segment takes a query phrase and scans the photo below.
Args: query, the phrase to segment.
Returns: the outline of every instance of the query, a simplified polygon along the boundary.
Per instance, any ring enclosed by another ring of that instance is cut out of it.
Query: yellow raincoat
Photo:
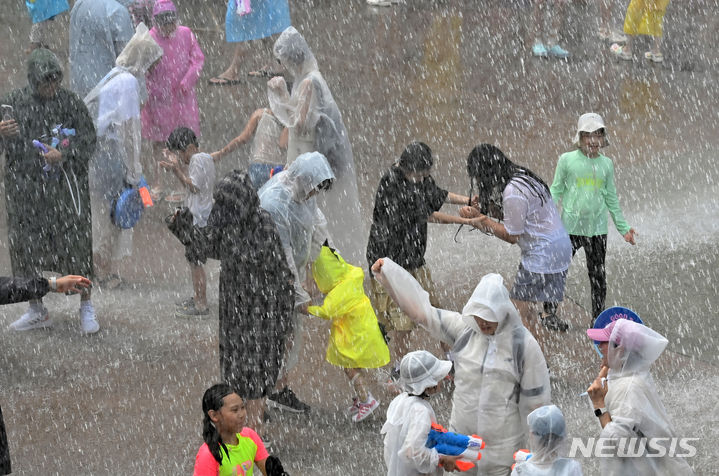
[[[626,13],[624,27],[624,32],[630,35],[640,35],[663,36],[663,19],[670,0],[631,0]]]
[[[363,287],[364,273],[361,268],[346,263],[342,257],[327,246],[323,246],[318,258],[314,262],[312,268],[313,276],[320,291],[326,295],[323,306],[309,306],[310,314],[332,321],[331,330],[331,337],[328,344],[326,359],[331,364],[345,368],[376,368],[386,365],[390,359],[388,348],[381,334],[375,314],[369,299],[365,294]]]

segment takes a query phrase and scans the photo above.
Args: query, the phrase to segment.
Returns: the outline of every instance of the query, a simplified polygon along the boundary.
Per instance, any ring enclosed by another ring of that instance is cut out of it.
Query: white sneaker
[[[87,304],[81,304],[80,310],[81,324],[81,328],[82,332],[86,334],[90,334],[98,332],[100,327],[96,317],[95,311],[93,306],[91,302]]]
[[[47,328],[52,326],[52,322],[49,316],[48,310],[43,305],[40,308],[30,307],[27,312],[9,326],[10,329],[16,331],[25,331],[34,329]]]
[[[370,395],[368,401],[363,403],[359,404],[358,412],[354,415],[353,414],[352,420],[356,423],[362,421],[371,415],[379,406],[379,402],[375,398]]]
[[[391,6],[392,2],[388,0],[366,0],[367,4],[371,5],[372,6]]]

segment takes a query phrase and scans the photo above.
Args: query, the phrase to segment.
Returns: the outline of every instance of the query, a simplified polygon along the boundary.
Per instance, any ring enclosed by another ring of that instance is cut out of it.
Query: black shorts
[[[204,252],[202,248],[202,242],[194,238],[190,244],[185,246],[185,256],[188,262],[192,265],[199,266],[205,264],[207,260],[206,254]],[[199,236],[202,232],[201,228],[194,226],[192,236]]]

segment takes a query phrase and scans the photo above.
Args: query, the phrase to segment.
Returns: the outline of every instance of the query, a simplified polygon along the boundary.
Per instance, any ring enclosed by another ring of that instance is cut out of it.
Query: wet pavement
[[[650,43],[638,39],[633,63],[616,61],[597,35],[598,15],[595,2],[579,1],[569,4],[561,43],[573,54],[568,61],[531,58],[531,4],[527,1],[411,1],[389,8],[372,8],[360,0],[291,2],[293,23],[306,37],[343,114],[354,150],[363,213],[368,223],[375,189],[382,173],[412,139],[427,141],[437,156],[435,176],[439,184],[455,192],[468,192],[464,161],[471,148],[482,141],[495,143],[514,161],[529,167],[550,182],[558,156],[569,149],[577,117],[588,110],[603,114],[612,144],[605,152],[615,162],[617,187],[625,216],[640,235],[634,248],[610,229],[607,262],[609,285],[607,303],[632,306],[650,326],[670,337],[670,349],[656,372],[659,389],[679,434],[699,438],[697,456],[690,461],[699,475],[713,473],[717,417],[719,313],[719,176],[716,96],[719,89],[719,7],[714,1],[672,1],[665,20],[665,63],[652,65],[641,58]],[[102,328],[97,336],[79,337],[76,298],[53,296],[46,299],[56,322],[54,330],[15,334],[0,330],[0,396],[16,474],[189,474],[200,442],[202,392],[219,378],[217,350],[217,261],[208,264],[211,318],[197,321],[176,320],[173,301],[190,293],[191,285],[183,251],[161,222],[172,206],[159,203],[135,230],[135,255],[122,266],[135,288],[96,292],[95,300]],[[318,319],[309,321],[302,366],[293,375],[293,389],[314,406],[310,417],[294,417],[273,413],[267,432],[290,474],[366,475],[383,473],[381,437],[382,413],[355,427],[341,415],[351,396],[342,372],[322,361],[329,328]],[[195,31],[207,58],[198,89],[205,150],[216,150],[240,132],[253,109],[267,106],[264,80],[248,79],[237,86],[210,87],[206,80],[224,70],[232,51],[223,41],[224,1],[178,0],[181,20]],[[564,410],[571,436],[597,436],[599,429],[586,401],[576,397],[595,375],[597,361],[582,332],[588,323],[589,287],[582,253],[572,262],[562,314],[573,324],[569,333],[547,344],[555,402]],[[454,242],[455,227],[431,225],[427,258],[446,308],[460,309],[483,273],[499,272],[510,281],[519,259],[518,249],[476,232],[462,231]],[[24,59],[29,23],[22,3],[3,7],[0,23],[7,36],[0,44],[0,92],[25,85]],[[247,164],[249,146],[222,160],[217,175]],[[4,213],[0,213],[0,268],[10,273]],[[244,72],[272,61],[259,45],[248,53]],[[0,329],[5,327],[24,311],[22,304],[0,308]],[[447,392],[433,403],[441,423],[450,419]],[[437,348],[426,336],[418,333],[416,347]],[[585,474],[597,474],[596,461],[583,459]],[[58,44],[67,45],[65,16]],[[391,397],[377,388],[384,408]],[[616,8],[614,23],[619,26],[623,8]]]

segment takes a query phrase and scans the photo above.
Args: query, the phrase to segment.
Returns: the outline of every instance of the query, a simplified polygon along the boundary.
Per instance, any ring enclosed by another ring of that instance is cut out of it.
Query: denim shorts
[[[510,292],[510,298],[517,300],[531,302],[559,302],[563,301],[567,271],[557,273],[547,274],[535,273],[528,271],[520,264],[514,283]]]

